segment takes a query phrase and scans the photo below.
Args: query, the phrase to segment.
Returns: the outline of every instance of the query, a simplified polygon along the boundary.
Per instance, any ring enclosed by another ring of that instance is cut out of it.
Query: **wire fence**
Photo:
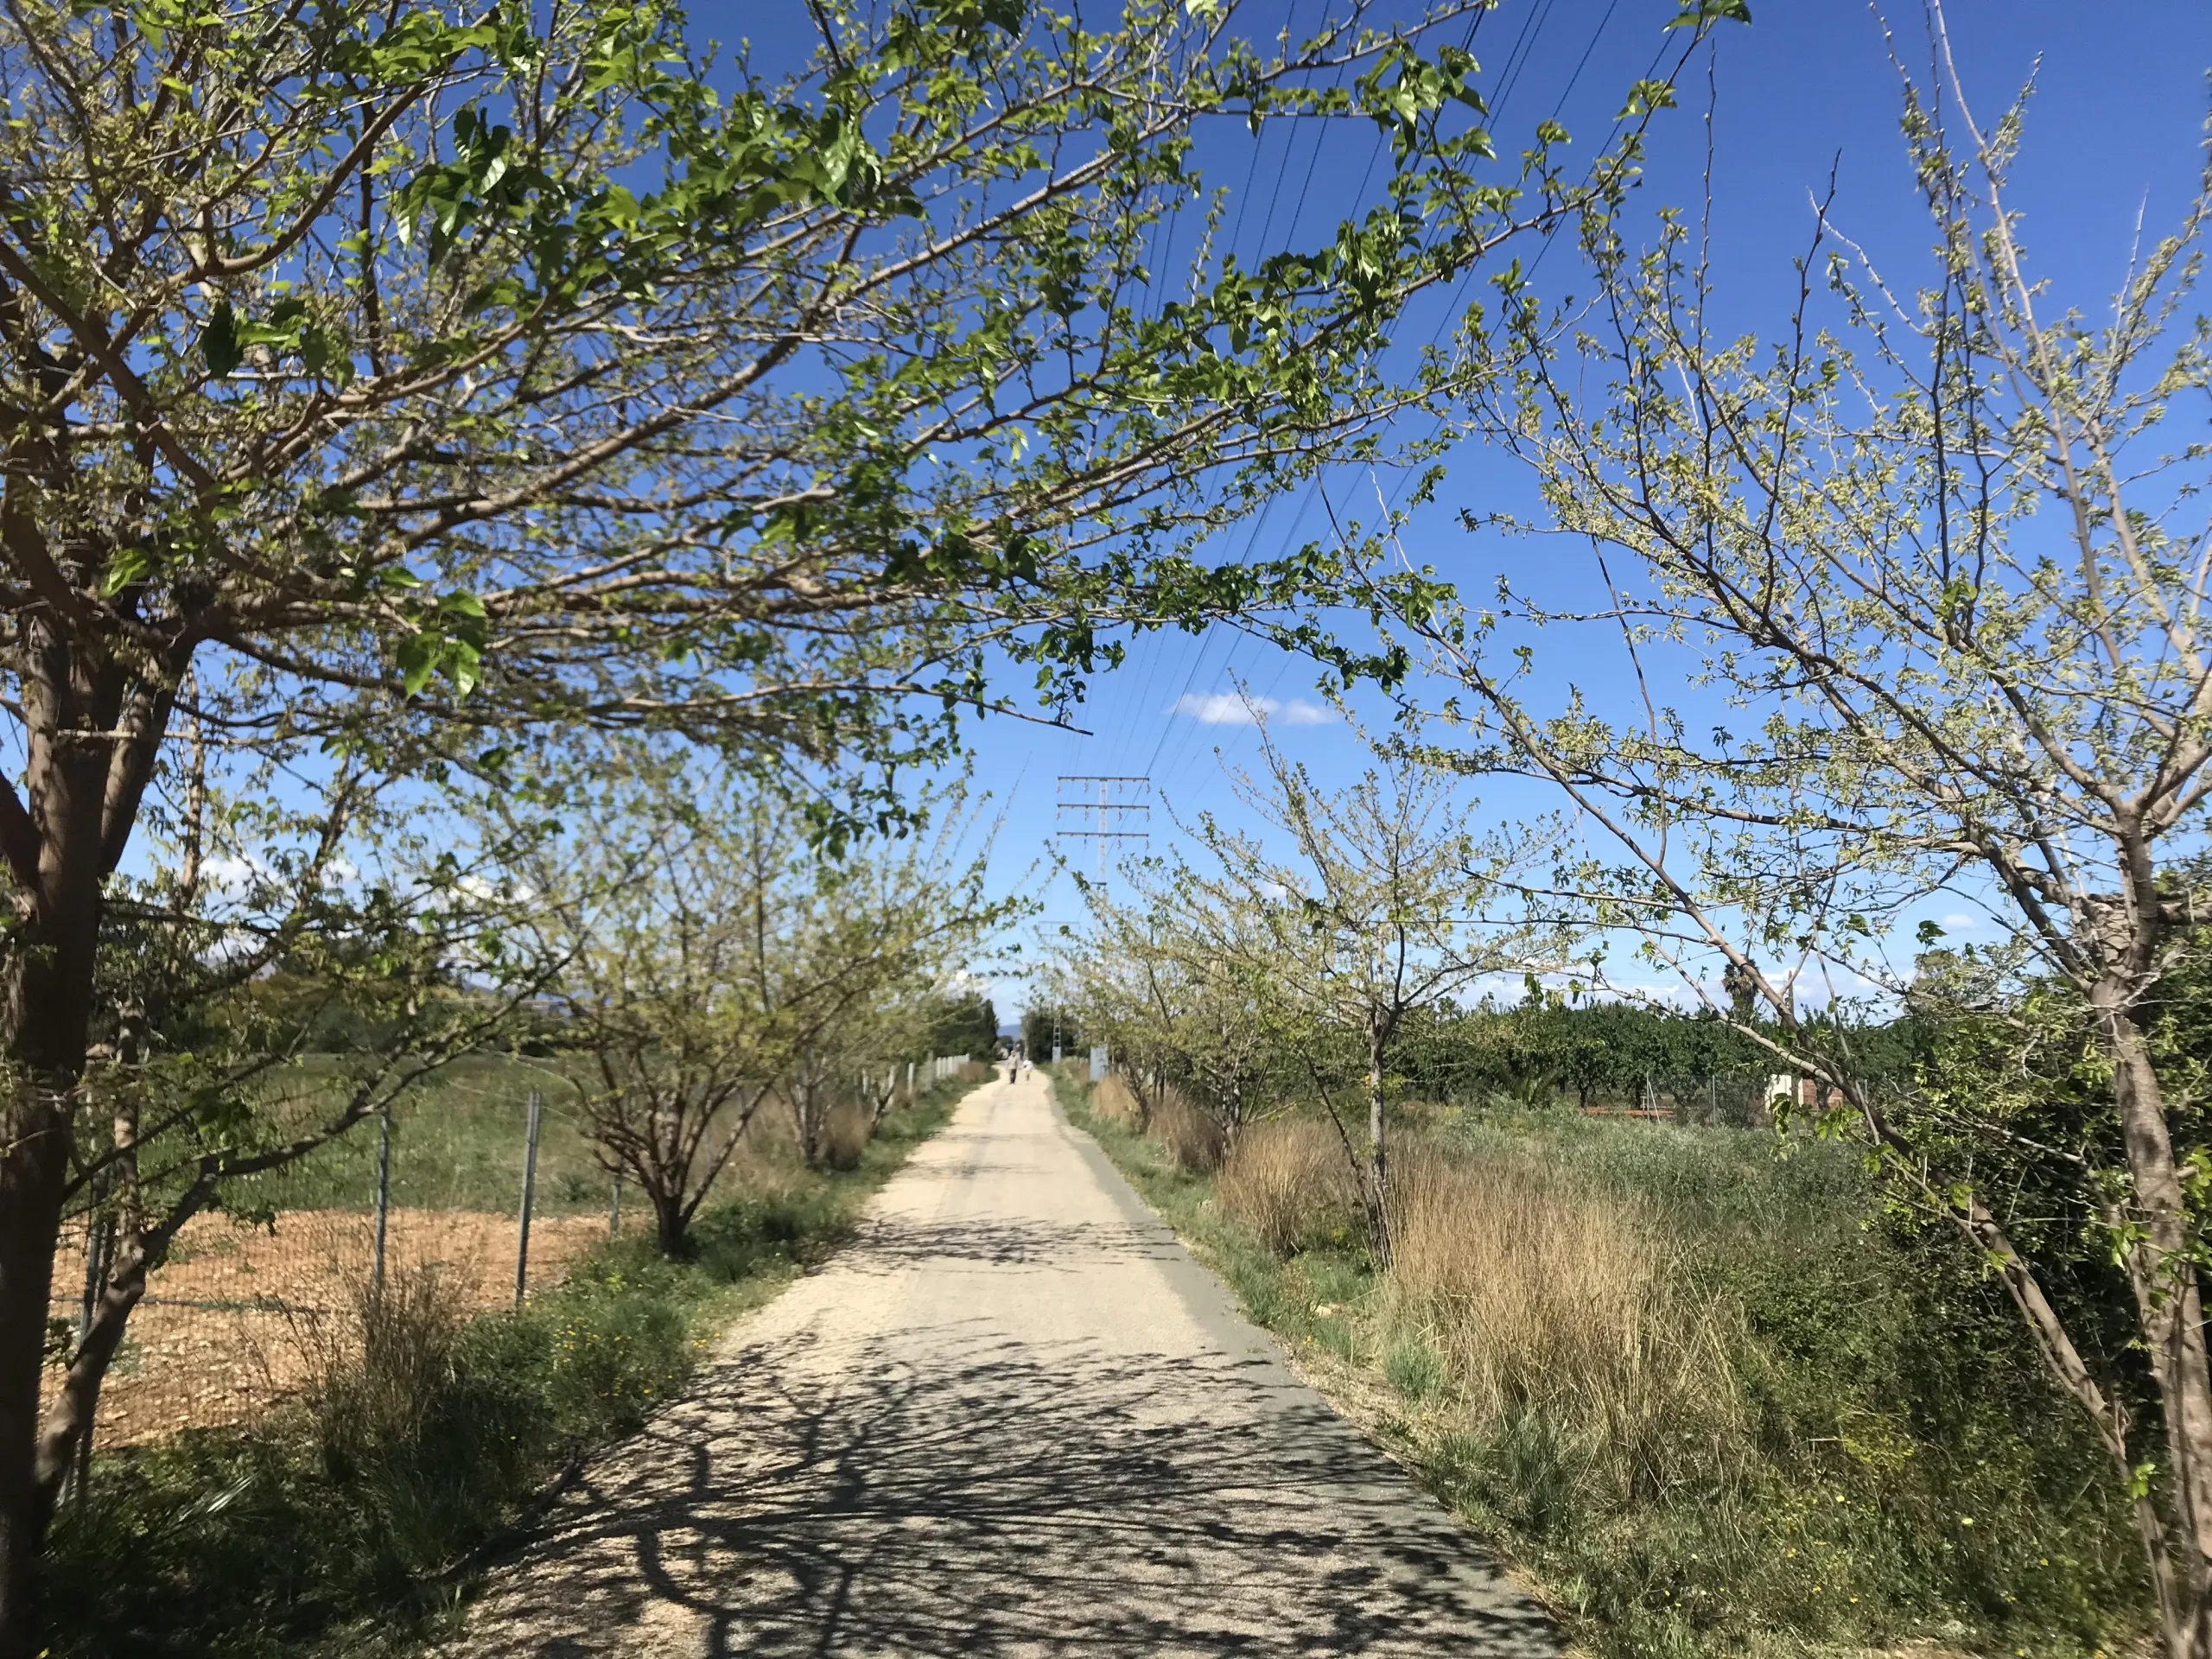
[[[297,1391],[323,1366],[359,1343],[362,1299],[381,1277],[433,1271],[453,1306],[473,1312],[500,1307],[558,1281],[578,1255],[613,1230],[620,1193],[582,1135],[573,1088],[544,1070],[490,1058],[460,1064],[404,1096],[387,1121],[372,1119],[296,1163],[228,1185],[217,1210],[191,1218],[154,1272],[102,1389],[96,1433],[100,1446],[141,1444],[185,1429],[242,1422]],[[67,1234],[53,1285],[57,1356],[83,1328],[110,1244],[109,1224],[93,1215]]]
[[[1552,1074],[1503,1084],[1486,1069],[1470,1068],[1462,1075],[1432,1066],[1405,1082],[1408,1097],[1452,1106],[1513,1106],[1578,1109],[1592,1116],[1634,1117],[1688,1125],[1707,1125],[1745,1128],[1772,1127],[1778,1107],[1786,1108],[1793,1099],[1807,1108],[1819,1104],[1818,1091],[1806,1079],[1787,1073],[1742,1072],[1722,1075],[1670,1076],[1656,1071],[1639,1078],[1581,1089]]]

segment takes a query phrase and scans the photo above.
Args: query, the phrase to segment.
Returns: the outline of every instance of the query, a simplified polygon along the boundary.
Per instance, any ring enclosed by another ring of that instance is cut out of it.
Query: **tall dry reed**
[[[1214,1195],[1218,1208],[1255,1231],[1278,1256],[1287,1257],[1306,1249],[1349,1243],[1357,1235],[1359,1221],[1358,1192],[1341,1142],[1332,1125],[1318,1118],[1298,1117],[1248,1126],[1223,1165]]]
[[[1180,1167],[1192,1174],[1211,1174],[1220,1167],[1227,1144],[1221,1122],[1173,1087],[1161,1089],[1152,1114],[1149,1132],[1165,1147]]]
[[[1143,1126],[1145,1115],[1135,1094],[1121,1073],[1109,1071],[1105,1077],[1092,1087],[1089,1099],[1089,1109],[1107,1120],[1135,1128]]]
[[[1688,1287],[1676,1249],[1656,1216],[1637,1204],[1535,1160],[1498,1155],[1459,1161],[1413,1143],[1400,1155],[1393,1178],[1392,1254],[1385,1308],[1396,1328],[1416,1332],[1439,1353],[1459,1408],[1491,1429],[1536,1418],[1571,1459],[1622,1498],[1665,1489],[1692,1461],[1710,1478],[1714,1453],[1736,1442],[1742,1430],[1740,1396],[1721,1306]]]
[[[873,1111],[856,1100],[842,1100],[830,1109],[823,1130],[823,1160],[830,1170],[849,1171],[857,1168],[874,1129]]]

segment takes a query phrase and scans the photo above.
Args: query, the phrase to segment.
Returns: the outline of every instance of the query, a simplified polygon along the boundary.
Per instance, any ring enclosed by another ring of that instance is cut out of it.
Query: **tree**
[[[1265,950],[1252,949],[1253,918],[1225,913],[1176,891],[1155,867],[1131,872],[1140,885],[1133,899],[1117,904],[1103,885],[1085,891],[1092,912],[1090,931],[1055,978],[1084,1000],[1077,1009],[1085,1028],[1105,1032],[1138,1100],[1141,1127],[1148,1122],[1163,1089],[1172,1083],[1186,1090],[1218,1128],[1224,1154],[1233,1150],[1243,1129],[1271,1105],[1263,1086],[1275,1071],[1276,1042],[1263,1001],[1269,988],[1253,971]],[[1222,940],[1240,931],[1246,935],[1242,950],[1224,950]]]
[[[994,1053],[997,1041],[998,1021],[993,1000],[972,990],[947,988],[933,996],[926,1025],[926,1046],[933,1055],[970,1057]]]
[[[2202,626],[2212,538],[2202,518],[2205,449],[2173,422],[2212,385],[2203,324],[2192,311],[2212,173],[2174,232],[2139,251],[2103,324],[2058,311],[2032,275],[2007,193],[2024,110],[1983,127],[1961,95],[1936,8],[1929,13],[1944,81],[1904,85],[1905,137],[1936,232],[1936,261],[1916,292],[1893,288],[1821,218],[1778,344],[1718,334],[1711,274],[1677,219],[1640,251],[1605,217],[1585,238],[1599,288],[1590,311],[1569,323],[1522,295],[1504,323],[1471,424],[1536,467],[1554,525],[1594,547],[1601,601],[1578,618],[1541,611],[1510,592],[1478,619],[1441,606],[1402,613],[1460,700],[1430,728],[1437,765],[1548,778],[1571,798],[1593,849],[1554,890],[1584,923],[1640,929],[1643,948],[1775,1064],[1815,1078],[1831,1104],[1824,1127],[1856,1126],[1909,1202],[1955,1232],[2004,1282],[2053,1378],[2094,1424],[2138,1513],[2171,1659],[2212,1654],[2212,1389],[2202,1324],[2208,1147],[2189,1046],[2164,1041],[2168,989],[2197,973],[2212,674]],[[1528,702],[1525,630],[1581,621],[1622,643],[1644,686],[1687,683],[1693,702],[1615,721],[1577,701],[1550,715]],[[1885,999],[1943,1035],[1911,1065],[1868,1053],[1851,1001]],[[2091,1339],[2114,1323],[2145,1358],[2152,1386],[2139,1411],[2125,1364]],[[1969,911],[1990,937],[1948,952],[1923,907]],[[2081,1273],[2084,1251],[2120,1271]]]
[[[988,999],[956,1000],[949,990],[983,941],[1029,911],[1028,900],[987,897],[988,843],[971,853],[965,845],[972,824],[956,791],[946,802],[935,835],[859,856],[817,862],[794,900],[786,948],[789,963],[782,1089],[802,1159],[811,1168],[826,1153],[830,1113],[841,1100],[856,1098],[861,1072],[879,1058],[884,1033],[913,1033],[950,1006],[968,1038],[987,1033],[986,1048],[996,1040],[996,1020]],[[875,1119],[887,1109],[887,1090],[877,1096]]]
[[[899,1003],[918,1004],[977,940],[1020,910],[1020,903],[983,895],[984,855],[962,852],[969,822],[957,791],[940,803],[944,819],[935,833],[903,848],[851,849],[836,860],[809,849],[803,808],[740,771],[693,759],[664,745],[631,740],[596,746],[524,798],[530,811],[552,810],[575,821],[553,842],[540,842],[519,875],[537,908],[530,925],[543,955],[563,963],[550,992],[563,1023],[556,1041],[580,1058],[583,1129],[608,1172],[631,1177],[653,1209],[658,1248],[677,1255],[760,1107],[780,1090],[808,1166],[818,1163],[828,1104],[853,1082],[842,1063],[872,1020]]]
[[[0,854],[14,887],[0,1035],[12,1075],[0,1111],[0,1659],[26,1651],[25,1588],[63,1471],[36,1451],[40,1367],[56,1231],[70,1177],[107,896],[183,719],[215,742],[303,761],[361,753],[394,776],[448,757],[491,771],[519,730],[583,721],[711,732],[768,757],[898,756],[948,743],[950,711],[986,700],[984,666],[1003,647],[1071,695],[1117,620],[1193,622],[1295,596],[1325,559],[1215,570],[1189,556],[1194,542],[1316,465],[1373,443],[1375,423],[1451,378],[1443,361],[1402,385],[1375,371],[1401,305],[1592,190],[1618,190],[1663,84],[1638,85],[1623,140],[1573,181],[1554,162],[1554,129],[1493,181],[1465,54],[1421,48],[1453,7],[1402,34],[1360,29],[1357,9],[1272,52],[1237,42],[1221,8],[1134,5],[1109,29],[996,5],[817,9],[825,38],[811,67],[779,83],[705,64],[672,10],[556,5],[540,16],[335,3],[298,12],[35,0],[0,18],[0,396],[9,414],[0,500],[0,600],[22,772],[0,791]],[[1151,249],[1162,215],[1202,187],[1189,163],[1196,124],[1217,114],[1380,122],[1395,165],[1325,246],[1243,264],[1202,244],[1183,284]]]
[[[583,1130],[610,1173],[632,1180],[653,1211],[656,1243],[665,1255],[682,1253],[691,1222],[738,1147],[779,1065],[778,1007],[760,1007],[770,957],[781,956],[790,868],[804,840],[792,817],[721,775],[706,781],[665,754],[599,751],[592,780],[557,792],[551,804],[582,815],[580,829],[532,859],[524,876],[537,906],[533,927],[563,968],[552,988],[557,1046],[576,1058],[569,1073],[581,1095]]]
[[[356,768],[341,767],[323,790],[276,789],[265,773],[234,798],[193,766],[179,802],[156,806],[148,874],[112,882],[103,925],[93,1030],[101,1062],[76,1092],[75,1150],[60,1196],[64,1220],[86,1225],[98,1274],[86,1283],[87,1317],[59,1353],[54,1402],[40,1430],[39,1458],[47,1467],[84,1467],[105,1379],[153,1269],[194,1217],[232,1203],[238,1180],[296,1160],[381,1112],[448,1063],[503,1033],[543,988],[552,964],[517,946],[514,896],[498,878],[514,846],[466,849],[423,827],[424,801],[399,814]]]
[[[1471,810],[1422,765],[1397,755],[1344,791],[1325,793],[1268,738],[1262,723],[1263,775],[1230,774],[1237,800],[1287,849],[1281,851],[1258,833],[1226,830],[1209,813],[1194,826],[1204,865],[1177,860],[1154,887],[1155,899],[1205,940],[1209,952],[1272,1018],[1269,1033],[1303,1070],[1331,1116],[1360,1187],[1371,1250],[1387,1260],[1390,1210],[1388,1115],[1395,1050],[1409,1014],[1437,1005],[1491,974],[1521,975],[1558,965],[1565,939],[1491,907],[1510,871],[1541,849],[1540,826],[1524,844],[1478,836],[1471,827]],[[1356,1038],[1359,1065],[1355,1078],[1343,1077],[1335,1059],[1344,1036]],[[1354,1137],[1344,1102],[1356,1099],[1363,1132]]]
[[[1031,1006],[1024,1009],[1021,1021],[1023,1043],[1027,1052],[1034,1058],[1050,1058],[1057,1048],[1066,1053],[1085,1046],[1086,1039],[1076,1021],[1074,1009],[1054,1004],[1047,1006]]]
[[[1158,918],[1150,904],[1116,905],[1104,886],[1092,886],[1077,877],[1092,914],[1089,932],[1073,937],[1049,966],[1054,999],[1074,1008],[1094,1044],[1103,1044],[1115,1069],[1129,1086],[1137,1113],[1139,1132],[1147,1130],[1165,1086],[1184,1067],[1184,1057],[1170,1034],[1185,993],[1178,959],[1154,948]]]

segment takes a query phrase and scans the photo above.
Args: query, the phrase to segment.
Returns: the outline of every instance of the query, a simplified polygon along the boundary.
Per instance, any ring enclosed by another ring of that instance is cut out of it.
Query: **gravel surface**
[[[734,1330],[690,1397],[589,1470],[485,1589],[451,1659],[576,1659],[582,1656],[1392,1655],[1480,1659],[1560,1653],[1552,1624],[1436,1503],[1287,1370],[1274,1340],[1249,1324],[1033,1079],[982,1087],[878,1197],[856,1244]]]

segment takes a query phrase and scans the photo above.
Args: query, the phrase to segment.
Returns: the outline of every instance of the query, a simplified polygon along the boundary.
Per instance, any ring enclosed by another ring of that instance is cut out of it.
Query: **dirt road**
[[[880,1194],[860,1242],[734,1331],[691,1398],[594,1469],[489,1587],[450,1653],[459,1659],[578,1659],[586,1655],[930,1656],[1371,1655],[1489,1659],[1559,1653],[1553,1629],[1440,1509],[1285,1370],[1273,1339],[1249,1325],[1033,1080],[982,1087]]]

